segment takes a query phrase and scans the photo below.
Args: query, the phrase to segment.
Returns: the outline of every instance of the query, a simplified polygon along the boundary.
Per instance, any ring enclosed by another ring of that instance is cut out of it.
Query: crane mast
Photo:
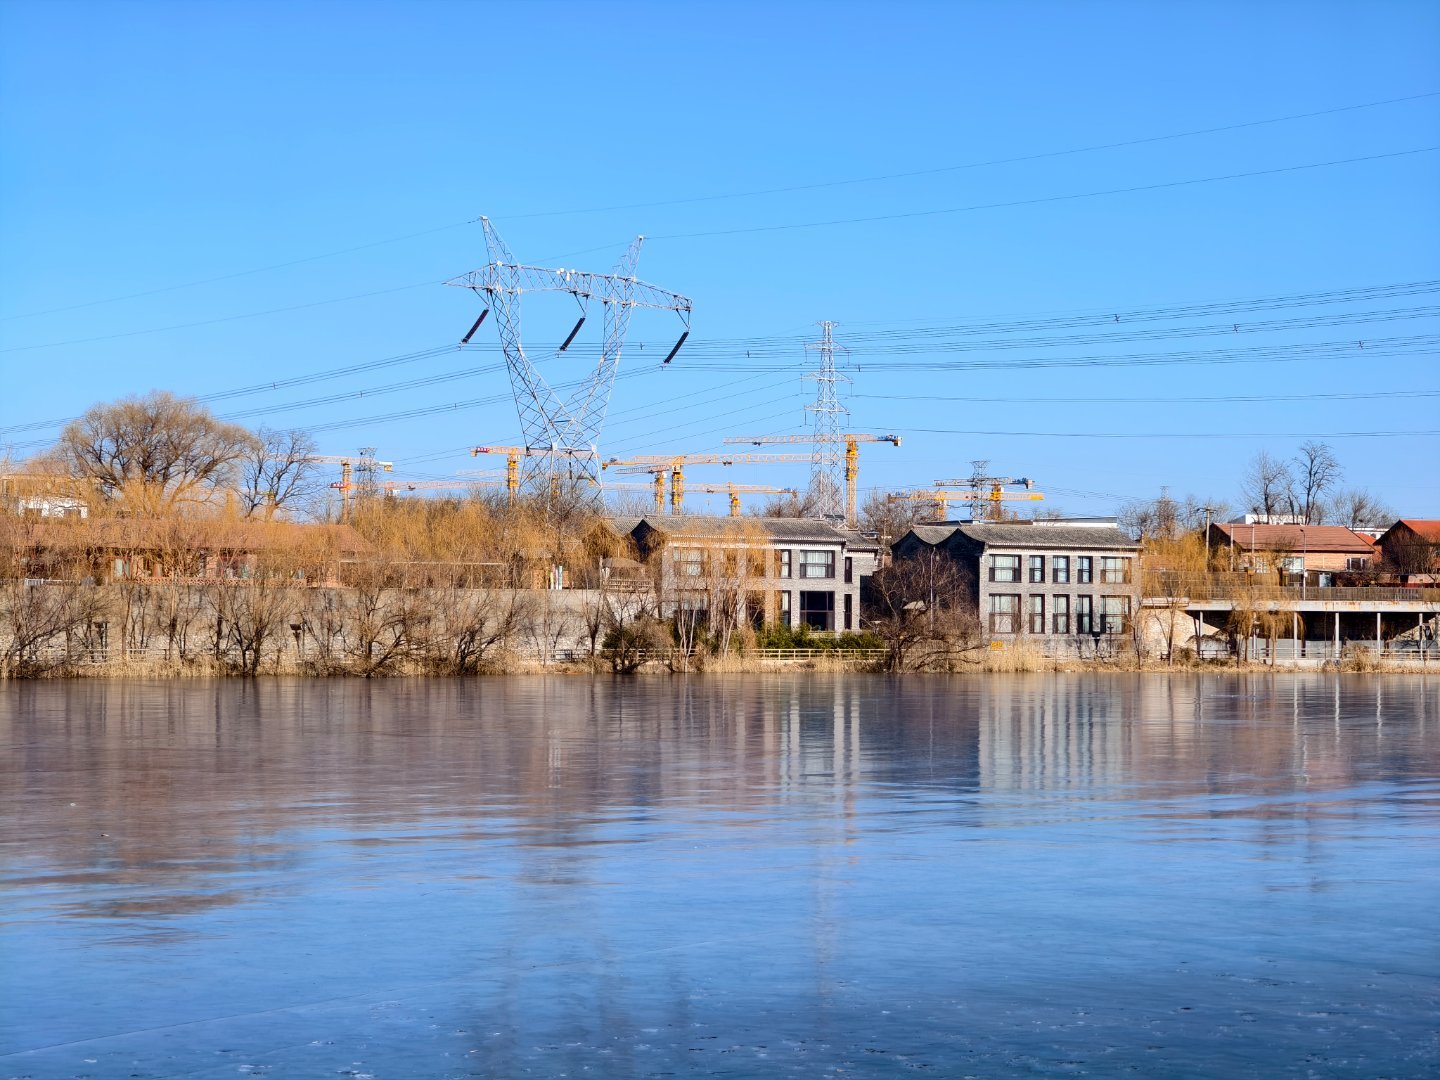
[[[988,460],[980,459],[972,461],[973,471],[971,477],[960,479],[937,480],[933,483],[938,488],[962,487],[968,489],[972,520],[1001,520],[1001,501],[1013,499],[1040,501],[1044,498],[1043,494],[1032,493],[1036,481],[1024,477],[1018,478],[985,475],[989,464]],[[1004,487],[1024,486],[1027,493],[1004,492]]]
[[[615,468],[619,473],[648,473],[656,477],[657,509],[662,506],[664,474],[669,473],[671,490],[670,497],[672,514],[682,513],[685,485],[684,470],[687,465],[781,464],[808,461],[810,455],[798,454],[765,454],[743,453],[719,454],[707,453],[674,455],[640,455],[625,459],[613,458],[603,463],[601,469]]]
[[[827,445],[844,445],[844,475],[845,507],[844,522],[848,528],[854,528],[858,521],[858,478],[859,444],[864,443],[888,443],[897,447],[901,446],[901,437],[895,434],[841,433],[817,434],[794,434],[746,437],[727,437],[723,441],[728,444],[748,444],[753,445],[821,443]]]
[[[372,474],[375,470],[392,471],[393,462],[376,460],[373,456],[373,449],[365,452],[351,455],[306,455],[304,461],[320,464],[339,464],[341,468],[341,480],[330,485],[332,489],[340,490],[342,499],[342,522],[349,523],[351,515],[351,492],[354,486],[352,479],[354,469],[363,469]]]

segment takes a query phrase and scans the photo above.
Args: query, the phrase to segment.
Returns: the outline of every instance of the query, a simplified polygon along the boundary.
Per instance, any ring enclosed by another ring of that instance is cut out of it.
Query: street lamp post
[[[1302,600],[1305,600],[1307,594],[1306,589],[1308,581],[1308,576],[1306,564],[1308,557],[1308,549],[1305,528],[1302,524],[1300,531],[1302,542],[1302,561],[1301,565],[1302,587]]]

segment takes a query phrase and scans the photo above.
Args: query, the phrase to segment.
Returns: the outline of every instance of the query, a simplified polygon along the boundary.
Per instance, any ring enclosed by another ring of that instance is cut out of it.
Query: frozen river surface
[[[743,1077],[912,1076],[1411,1077],[1440,1075],[1440,678],[1312,675],[1271,676],[744,677],[641,680],[512,678],[475,681],[78,683],[0,686],[0,1077]]]

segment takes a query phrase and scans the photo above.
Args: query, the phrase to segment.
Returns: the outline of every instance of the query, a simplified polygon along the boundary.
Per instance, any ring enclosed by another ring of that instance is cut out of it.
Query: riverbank
[[[984,652],[933,667],[896,669],[888,657],[873,650],[822,650],[776,649],[724,656],[656,656],[618,670],[612,658],[600,653],[593,656],[567,656],[546,661],[533,656],[500,654],[462,672],[449,665],[408,662],[367,669],[339,663],[318,663],[278,658],[250,672],[205,656],[181,660],[159,657],[86,659],[19,673],[0,670],[0,681],[143,679],[180,680],[227,678],[366,678],[405,679],[464,676],[480,678],[541,674],[572,677],[600,674],[624,674],[650,677],[693,674],[860,673],[904,675],[937,673],[983,675],[1051,673],[1256,674],[1315,672],[1367,674],[1440,674],[1440,659],[1418,660],[1375,657],[1364,652],[1339,660],[1315,658],[1285,659],[1274,662],[1225,659],[1171,661],[1130,655],[1106,658],[1060,659],[1022,651]]]

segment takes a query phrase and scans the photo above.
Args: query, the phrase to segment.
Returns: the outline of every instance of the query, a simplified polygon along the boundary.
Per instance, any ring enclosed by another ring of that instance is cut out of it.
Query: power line
[[[193,400],[200,403],[209,403],[235,397],[267,392],[355,374],[366,371],[415,362],[448,352],[456,351],[456,346],[448,344],[385,358],[308,374],[194,396]],[[71,416],[43,421],[0,427],[0,435],[61,426],[79,418]]]
[[[325,306],[441,284],[437,281],[427,281],[401,286],[300,304],[159,327],[155,327],[78,339],[3,348],[0,353],[31,351],[127,338],[182,329],[194,328]]]
[[[137,292],[38,311],[0,317],[0,321],[8,321],[59,313],[156,295],[286,268],[438,233],[478,222],[477,218],[398,236],[369,242],[354,246],[259,267]]]
[[[508,221],[545,217],[578,215],[729,200],[857,185],[1050,159],[1102,151],[1134,147],[1310,119],[1423,100],[1440,96],[1440,90],[1379,100],[1141,138],[894,173],[728,193],[593,208],[540,211],[508,216]],[[478,217],[342,248],[265,265],[136,292],[52,308],[3,316],[0,321],[12,321],[137,299],[278,270],[448,231],[477,223]],[[603,245],[555,257],[562,258],[603,249]]]
[[[1286,174],[1344,165],[1405,157],[1440,151],[1440,145],[1273,168],[1108,189],[983,204],[838,219],[656,235],[647,238],[653,240],[679,240],[762,233],[923,218],[979,211],[1049,204],[1115,195],[1163,190],[1256,177]]]
[[[1440,91],[1429,91],[1418,94],[1320,110],[1155,136],[1112,142],[1062,150],[1041,152],[903,172],[713,195],[580,209],[535,212],[507,216],[506,220],[515,221],[546,217],[580,215],[691,204],[799,192],[925,176],[1010,164],[1022,163],[1100,151],[1126,148],[1333,115],[1440,96]]]
[[[1224,439],[1247,438],[1314,438],[1318,439],[1415,437],[1440,435],[1440,430],[1405,431],[1295,432],[1206,432],[1202,433],[1170,432],[1059,432],[963,430],[959,429],[908,428],[901,426],[896,429],[912,433],[1001,437],[1102,439]]]
[[[1223,403],[1270,403],[1292,401],[1312,401],[1333,400],[1337,401],[1440,397],[1440,390],[1404,390],[1360,393],[1337,393],[1189,396],[1178,398],[1173,395],[1161,397],[1085,397],[1043,398],[1028,396],[1001,397],[962,395],[897,395],[853,394],[853,398],[884,400],[956,401],[975,403],[1021,403],[1029,405],[1120,404],[1156,404],[1179,405]]]

